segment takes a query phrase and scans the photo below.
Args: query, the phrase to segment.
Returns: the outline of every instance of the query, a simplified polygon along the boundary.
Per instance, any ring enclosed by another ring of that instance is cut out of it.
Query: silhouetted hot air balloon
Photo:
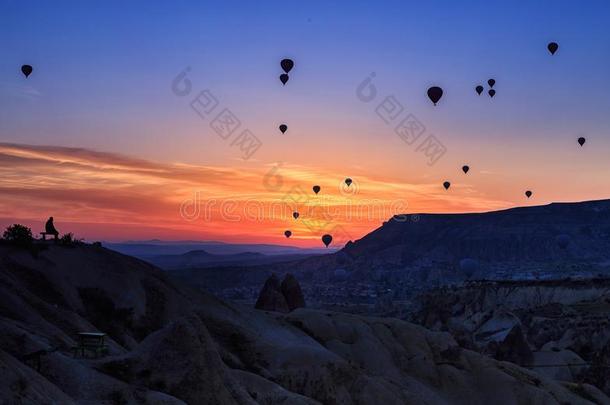
[[[285,133],[286,132],[288,128],[287,125],[283,124],[282,124],[279,126],[279,130],[283,133]]]
[[[280,64],[285,73],[289,73],[292,69],[294,65],[294,62],[290,59],[283,59]]]
[[[299,213],[295,211],[294,213],[293,211],[293,217],[294,219],[298,219],[299,215]]]
[[[578,140],[578,142],[580,145],[582,147],[586,141],[587,140],[583,137],[579,137]]]
[[[465,174],[468,173],[469,169],[469,166],[468,165],[464,165],[462,168],[462,169]]]
[[[346,178],[345,180],[345,184],[349,187],[352,183],[352,179],[350,178]]]
[[[461,271],[469,278],[478,270],[479,264],[477,260],[470,258],[465,258],[461,260],[460,259],[459,266]]]
[[[312,188],[315,194],[318,194],[320,190],[320,186],[316,185],[314,185],[313,188]]]
[[[448,190],[451,184],[449,181],[445,181],[443,184],[444,188],[447,190]]]
[[[529,198],[531,197],[532,193],[532,191],[528,190],[525,192],[526,197]]]
[[[489,79],[488,82],[487,82],[490,88],[494,88],[493,87],[495,84],[496,83],[494,79]]]
[[[561,249],[566,249],[570,242],[570,236],[566,234],[559,234],[561,235],[557,235],[556,238],[555,238],[558,245]]]
[[[288,238],[292,235],[292,232],[290,230],[286,230],[284,233],[285,237]]]
[[[550,42],[547,46],[547,48],[552,55],[556,54],[555,53],[558,49],[558,44],[555,42]]]
[[[330,234],[326,234],[322,236],[322,241],[325,245],[327,248],[329,245],[332,241],[332,236]]]
[[[483,86],[479,85],[475,87],[475,89],[478,95],[479,95],[483,92],[484,88]]]
[[[21,70],[23,74],[24,74],[26,78],[32,73],[33,69],[31,65],[22,65]]]
[[[289,79],[289,75],[287,74],[281,74],[279,78],[283,85],[285,85]]]
[[[493,89],[490,89],[488,92],[489,96],[493,98],[496,93],[497,92]]]
[[[433,103],[435,105],[441,98],[443,94],[443,90],[439,87],[435,86],[431,87],[427,90],[427,94],[430,99]]]

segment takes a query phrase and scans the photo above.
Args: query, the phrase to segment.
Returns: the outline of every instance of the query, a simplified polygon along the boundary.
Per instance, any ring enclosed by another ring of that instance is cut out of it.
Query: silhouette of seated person
[[[47,221],[45,225],[45,232],[42,233],[44,240],[46,235],[53,235],[55,239],[57,239],[59,234],[59,233],[54,226],[53,219],[53,217],[50,217]]]

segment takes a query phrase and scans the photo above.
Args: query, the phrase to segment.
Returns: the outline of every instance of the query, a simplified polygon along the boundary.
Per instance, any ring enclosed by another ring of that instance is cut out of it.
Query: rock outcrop
[[[287,313],[297,308],[305,307],[305,300],[300,286],[295,277],[291,274],[287,274],[281,284],[277,275],[272,274],[266,281],[260,293],[257,301],[254,307],[257,309]]]
[[[300,285],[295,277],[291,274],[287,274],[281,284],[281,291],[285,299],[287,304],[290,311],[294,310],[298,308],[305,308],[305,301]]]
[[[550,377],[565,381],[590,382],[610,394],[610,380],[607,368],[610,357],[610,280],[606,279],[591,280],[565,280],[482,282],[471,283],[459,288],[444,288],[431,291],[421,296],[421,308],[413,320],[431,329],[448,331],[457,338],[461,345],[489,355],[500,360],[506,360],[529,367]]]

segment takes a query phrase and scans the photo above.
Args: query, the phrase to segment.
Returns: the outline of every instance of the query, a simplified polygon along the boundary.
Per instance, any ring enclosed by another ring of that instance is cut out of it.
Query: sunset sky
[[[202,2],[58,2],[5,0],[0,5],[0,226],[21,222],[40,232],[47,217],[54,215],[58,229],[91,240],[163,239],[277,243],[319,247],[321,233],[334,233],[338,245],[372,231],[393,214],[427,212],[472,212],[564,201],[610,198],[610,5],[607,1],[465,2],[443,1],[417,2],[330,2],[326,1]],[[228,109],[241,123],[225,140],[212,127],[217,116]],[[410,115],[426,130],[409,145],[394,129]],[[422,148],[432,134],[446,152],[433,163]],[[244,129],[262,144],[250,157],[239,145]],[[278,80],[282,58],[293,58],[295,65],[285,86]],[[436,107],[425,96],[429,86],[442,86],[445,94]],[[372,74],[376,96],[363,102],[361,83]],[[396,117],[383,113],[390,97],[401,106]],[[217,101],[208,113],[202,113],[200,93]],[[31,64],[35,70],[27,80],[19,71],[22,64]],[[496,79],[494,99],[487,96],[489,78]],[[552,40],[560,45],[553,57],[545,47]],[[479,84],[486,88],[480,97],[473,90]],[[316,196],[310,188],[316,183],[323,190]],[[288,242],[282,234],[287,228],[294,233]],[[289,126],[284,135],[277,128],[282,122]],[[576,141],[581,135],[588,140],[582,148]],[[355,182],[348,188],[342,181],[348,176]],[[468,175],[460,171],[464,163],[471,167]],[[293,209],[301,212],[298,221],[292,218]],[[452,182],[449,191],[442,187],[444,180]],[[534,191],[531,199],[523,195],[527,189]]]

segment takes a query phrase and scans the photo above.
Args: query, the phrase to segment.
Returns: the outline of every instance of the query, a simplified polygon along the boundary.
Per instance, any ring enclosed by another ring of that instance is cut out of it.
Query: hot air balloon
[[[314,185],[313,188],[312,188],[315,194],[318,194],[320,190],[320,186],[316,185]]]
[[[475,87],[475,89],[478,95],[479,95],[483,92],[484,88],[483,86],[479,85]]]
[[[469,278],[478,270],[479,264],[477,260],[470,258],[465,258],[461,260],[460,259],[459,266],[461,271]]]
[[[462,169],[465,174],[468,173],[469,169],[469,166],[468,165],[464,165],[462,168]]]
[[[289,75],[287,74],[281,74],[279,78],[283,85],[285,85],[289,79]]]
[[[488,92],[489,96],[493,98],[496,93],[497,92],[493,89],[490,89]]]
[[[433,103],[435,105],[441,98],[443,94],[443,90],[439,87],[435,86],[431,87],[427,90],[427,94],[430,99]]]
[[[583,137],[579,137],[578,140],[578,142],[580,145],[582,147],[586,141],[587,140]]]
[[[282,69],[283,69],[286,74],[290,72],[292,69],[294,65],[294,62],[290,59],[283,59],[280,64]]]
[[[33,70],[32,66],[28,65],[22,65],[21,68],[22,73],[24,74],[26,78],[31,74]]]
[[[447,190],[448,190],[451,184],[449,181],[445,181],[443,184],[444,188]]]
[[[556,54],[555,53],[558,49],[558,44],[555,42],[550,42],[547,46],[547,48],[552,55]]]
[[[293,215],[292,213],[294,219],[298,219],[299,215],[299,213],[295,211],[294,213],[293,211]]]
[[[345,180],[345,184],[349,187],[352,183],[352,179],[350,178],[346,178]]]
[[[531,197],[532,193],[532,191],[528,190],[525,192],[526,197],[529,198]]]
[[[287,125],[283,124],[282,124],[279,126],[279,130],[283,133],[285,133],[286,132],[288,128]]]
[[[570,242],[570,236],[566,234],[559,234],[561,235],[557,235],[556,238],[555,238],[558,245],[561,249],[566,249]]]
[[[284,234],[286,238],[290,238],[290,237],[292,234],[293,233],[289,230],[286,230],[284,233]]]
[[[325,245],[327,248],[329,245],[332,241],[332,236],[330,234],[326,234],[321,237],[322,241]]]
[[[489,79],[488,82],[487,82],[490,88],[494,88],[493,87],[495,84],[496,83],[494,79]]]

